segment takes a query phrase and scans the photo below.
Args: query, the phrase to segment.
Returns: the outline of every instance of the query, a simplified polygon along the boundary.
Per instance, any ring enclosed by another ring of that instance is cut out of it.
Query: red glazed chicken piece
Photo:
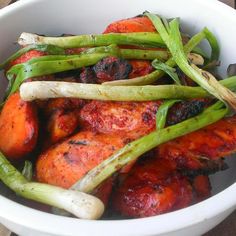
[[[191,204],[193,197],[192,187],[187,178],[176,172],[175,165],[168,160],[158,159],[155,158],[135,165],[130,174],[119,187],[116,188],[113,194],[112,204],[115,210],[125,216],[132,217],[143,217],[152,216],[172,211],[184,207],[188,206]]]

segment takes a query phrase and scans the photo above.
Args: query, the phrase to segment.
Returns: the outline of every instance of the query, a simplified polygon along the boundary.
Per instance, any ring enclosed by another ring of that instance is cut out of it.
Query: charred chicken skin
[[[159,157],[171,160],[177,163],[178,166],[184,167],[192,169],[198,169],[199,165],[203,165],[209,160],[216,160],[227,155],[231,154],[235,152],[236,144],[236,115],[223,119],[211,125],[199,130],[189,134],[163,144],[156,148],[156,153],[157,151]]]
[[[143,164],[137,163],[132,169],[129,175],[114,192],[112,202],[115,210],[121,213],[122,215],[132,217],[143,217],[157,215],[190,205],[193,198],[193,190],[187,178],[177,173],[175,167],[171,161],[158,159],[146,160]]]
[[[80,113],[81,127],[91,127],[95,131],[102,133],[110,133],[119,134],[121,131],[125,133],[127,137],[132,139],[136,139],[149,133],[155,129],[156,123],[156,113],[159,107],[163,103],[160,99],[159,101],[149,102],[113,102],[93,101],[87,104],[81,109]],[[172,125],[194,116],[201,112],[207,104],[207,101],[201,100],[190,100],[188,101],[180,102],[173,106],[169,111],[167,121],[167,125]]]
[[[150,102],[143,102],[139,103],[133,102],[112,102],[92,101],[83,107],[80,112],[81,127],[86,127],[100,133],[109,134],[122,134],[131,140],[136,139],[144,135],[150,133],[154,129],[155,125],[155,115],[159,106],[161,105],[162,101]]]
[[[130,138],[133,138],[131,124],[128,125],[129,129],[128,132],[118,130],[120,123],[113,122],[113,127],[117,127],[114,129],[110,129],[110,134],[108,135],[108,129],[102,135],[102,130],[96,130],[95,127],[87,125],[85,131],[82,131],[68,139],[52,147],[39,156],[37,164],[37,178],[39,181],[68,188],[70,187],[79,179],[90,170],[100,163],[126,144],[130,142]],[[176,169],[187,169],[200,170],[204,167],[207,171],[211,171],[212,165],[207,165],[200,159],[193,155],[190,158],[182,156],[183,159],[181,163],[175,156],[162,155],[158,150],[166,150],[166,152],[171,153],[175,147],[166,143],[156,150],[158,156],[160,156],[163,161],[167,160],[174,165]],[[214,132],[217,132],[219,123],[221,127],[231,126],[226,130],[222,130],[221,135],[228,141],[226,134],[229,132],[228,129],[232,130],[235,119],[234,117],[230,118],[227,118],[219,122],[212,126],[209,126],[192,134],[198,135],[214,129]],[[218,149],[218,153],[215,152],[215,146],[208,145],[208,151],[212,150],[218,158],[225,154],[224,148],[227,148],[227,153],[234,152],[235,144],[229,145],[222,141],[220,148]],[[136,125],[133,133],[136,134],[136,129],[144,125],[139,112],[138,112],[136,117],[134,109],[132,113],[133,118],[132,120]],[[197,145],[205,145],[205,139],[193,139],[193,143],[197,143]],[[187,153],[186,142],[177,141],[178,145]],[[105,112],[101,111],[106,119]],[[211,160],[211,155],[207,157]],[[96,119],[99,120],[98,116]],[[184,137],[181,139],[185,140]],[[100,110],[96,108],[97,111]],[[104,123],[109,123],[108,121]]]
[[[211,187],[207,176],[195,176],[192,180],[187,177],[180,174],[177,170],[175,164],[170,160],[150,157],[136,164],[132,169],[127,177],[117,187],[113,192],[112,203],[114,210],[127,217],[141,217],[152,216],[168,212],[189,206],[191,204],[205,199],[210,196]]]
[[[43,182],[66,188],[70,187],[79,179],[89,171],[111,155],[115,151],[123,146],[124,146],[123,138],[119,136],[110,136],[102,134],[97,134],[91,131],[82,131],[75,135],[60,143],[53,146],[43,153],[38,159],[36,167],[37,179],[41,182]]]

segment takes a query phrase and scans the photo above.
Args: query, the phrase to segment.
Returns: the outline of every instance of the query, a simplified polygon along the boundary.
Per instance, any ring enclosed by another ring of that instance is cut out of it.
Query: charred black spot
[[[132,142],[133,140],[130,138],[126,138],[123,142],[125,145]]]
[[[208,81],[210,78],[208,74],[208,73],[203,71],[202,74]]]
[[[93,84],[97,83],[97,80],[96,75],[92,67],[85,67],[81,73],[80,76],[80,82],[82,83],[86,83],[88,84],[93,83]]]
[[[85,146],[89,144],[85,141],[79,141],[71,140],[67,143],[74,145],[81,145]]]
[[[63,155],[64,157],[68,155],[68,152],[64,152]]]
[[[179,67],[176,67],[176,72],[180,80],[182,85],[191,86],[197,86],[197,84],[191,79],[187,76],[186,75],[186,74],[181,71]]]
[[[143,14],[136,15],[135,17],[133,17],[133,18],[141,18],[144,17],[145,15],[144,15],[145,12]],[[132,18],[131,18],[132,19]]]
[[[150,113],[146,112],[145,112],[143,113],[142,114],[142,119],[144,123],[149,123],[152,119],[152,115]]]
[[[74,159],[72,155],[71,156],[69,152],[64,152],[63,155],[64,159],[68,164],[72,164],[77,162],[76,159]]]
[[[74,34],[70,34],[64,33],[58,36],[61,37],[65,37],[76,36]]]
[[[183,121],[189,118],[193,117],[203,111],[204,107],[205,107],[205,103],[204,101],[194,100],[192,101],[186,101],[180,102],[175,105],[171,108],[170,109],[168,113],[167,124],[168,125],[173,125]]]
[[[81,72],[80,69],[74,69],[76,70],[62,71],[64,72],[55,73],[56,78],[64,79],[65,78],[72,77],[79,78],[80,72]]]
[[[161,185],[159,184],[155,184],[153,185],[152,186],[152,187],[157,193],[162,194],[163,193],[163,189]]]
[[[127,60],[114,57],[106,57],[99,61],[93,68],[97,78],[98,78],[100,83],[107,81],[109,81],[127,79],[129,74],[132,70],[132,67]]]
[[[217,172],[226,170],[229,168],[227,164],[227,163],[224,162],[223,159],[218,159],[220,160],[202,160],[203,167],[199,169],[194,170],[192,169],[182,169],[181,167],[181,174],[186,175],[187,175],[190,177],[194,177],[200,175],[206,175],[213,174]]]
[[[120,165],[118,163],[115,167],[116,170],[120,170],[123,166],[124,165]]]

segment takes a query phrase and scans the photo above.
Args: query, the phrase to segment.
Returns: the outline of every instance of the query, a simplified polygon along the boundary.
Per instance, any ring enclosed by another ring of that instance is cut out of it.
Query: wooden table
[[[233,213],[220,224],[212,230],[204,235],[205,236],[236,236],[236,211]],[[12,233],[3,226],[0,225],[0,236],[17,236],[13,233]],[[236,1],[232,0],[220,0],[223,2],[231,6],[231,7],[235,7],[235,3]],[[0,9],[2,5],[3,6],[7,5],[8,2],[12,2],[14,1],[6,0],[0,0]]]

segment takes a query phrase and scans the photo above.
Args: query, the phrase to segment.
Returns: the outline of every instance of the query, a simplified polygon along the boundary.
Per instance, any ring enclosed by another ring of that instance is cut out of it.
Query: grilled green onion
[[[160,36],[156,33],[142,32],[144,33],[115,33],[96,35],[84,35],[64,37],[46,37],[24,32],[19,36],[18,43],[23,46],[31,44],[45,44],[54,45],[63,48],[70,48],[89,47],[104,46],[112,44],[125,45],[150,46],[148,47],[166,47]]]
[[[11,189],[19,195],[27,199],[29,199],[46,204],[63,209],[80,218],[87,219],[98,219],[103,213],[104,209],[104,205],[99,199],[95,197],[78,191],[68,190],[46,184],[38,183],[34,182],[30,182],[9,162],[0,151],[0,180]]]
[[[163,99],[182,99],[210,97],[212,96],[205,90],[200,87],[181,86],[175,85],[163,85],[155,86],[157,85],[135,86],[110,86],[95,84],[88,84],[65,82],[39,81],[23,83],[20,88],[20,93],[23,100],[30,101],[37,99],[45,99],[52,98],[65,97],[87,99],[103,100],[118,101],[143,101]],[[234,91],[236,88],[236,77],[233,77],[220,81],[220,83],[225,86]]]
[[[211,94],[220,100],[229,104],[236,111],[236,95],[231,91],[225,87],[220,84],[210,73],[199,69],[193,64],[189,64],[183,48],[182,41],[179,29],[179,23],[177,19],[172,20],[169,24],[168,31],[164,26],[160,18],[154,14],[146,13],[146,14],[153,23],[158,30],[163,40],[166,44],[172,55],[176,63],[180,68],[186,75],[205,89]]]

